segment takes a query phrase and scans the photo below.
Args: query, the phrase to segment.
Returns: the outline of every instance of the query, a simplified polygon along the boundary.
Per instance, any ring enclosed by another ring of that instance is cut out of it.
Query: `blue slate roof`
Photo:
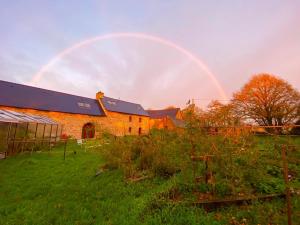
[[[18,84],[10,82],[0,80],[0,105],[21,108],[25,108],[48,111],[64,112],[69,113],[91,115],[102,116],[106,116],[101,106],[96,99],[93,99],[69,94],[48,90],[25,85]],[[146,116],[149,116],[147,112],[146,112],[141,105],[107,97],[105,96],[102,100],[104,107],[109,111],[131,114]]]
[[[102,103],[107,110],[109,111],[118,112],[122,113],[139,115],[144,116],[149,116],[148,114],[140,104],[133,103],[120,100],[104,96],[102,100]]]
[[[154,110],[147,110],[148,114],[149,114],[150,118],[159,119],[166,117],[169,117],[173,119],[176,119],[176,115],[180,109],[181,108],[168,108],[170,109]]]
[[[91,115],[104,116],[103,110],[97,100],[63,93],[44,89],[24,85],[3,81],[0,80],[0,105],[21,108],[27,108],[39,110],[61,112],[79,114]]]

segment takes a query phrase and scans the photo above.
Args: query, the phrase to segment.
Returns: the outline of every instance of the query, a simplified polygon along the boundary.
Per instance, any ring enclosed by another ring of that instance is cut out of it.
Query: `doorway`
[[[82,131],[82,138],[85,139],[90,138],[94,138],[95,134],[95,126],[91,123],[87,123],[83,126]]]

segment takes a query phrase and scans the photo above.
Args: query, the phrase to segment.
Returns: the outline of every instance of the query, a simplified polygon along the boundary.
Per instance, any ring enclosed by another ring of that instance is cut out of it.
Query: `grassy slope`
[[[156,194],[165,190],[172,185],[174,178],[167,181],[158,179],[145,181],[133,184],[126,184],[123,180],[121,171],[117,170],[105,172],[97,177],[94,177],[96,171],[103,163],[100,153],[94,152],[85,152],[74,146],[69,146],[66,161],[63,161],[63,155],[62,148],[58,148],[50,153],[38,153],[21,155],[0,161],[0,224],[98,224],[228,224],[233,216],[239,221],[246,217],[246,224],[266,224],[268,220],[280,224],[285,223],[284,205],[282,201],[278,200],[263,204],[257,203],[251,206],[239,208],[233,207],[216,212],[207,214],[200,208],[175,205],[166,205],[159,207],[154,207]],[[73,148],[78,150],[76,156],[72,152]],[[294,199],[295,204],[299,205],[299,199]]]

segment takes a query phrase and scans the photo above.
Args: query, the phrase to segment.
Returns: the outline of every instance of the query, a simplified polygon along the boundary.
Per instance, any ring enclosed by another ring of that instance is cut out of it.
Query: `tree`
[[[267,74],[260,74],[252,77],[249,82],[244,85],[240,91],[234,94],[232,102],[236,112],[246,119],[252,119],[260,125],[270,126],[275,125],[283,125],[295,122],[299,117],[300,95],[298,91],[285,81],[275,76]]]
[[[206,119],[210,127],[211,126],[231,126],[240,124],[240,119],[234,112],[232,104],[224,104],[219,101],[215,100],[211,101],[206,112]]]
[[[203,116],[205,113],[205,111],[199,107],[197,106],[193,103],[194,104],[189,104],[187,107],[182,110],[183,118],[186,119],[188,118],[186,117],[191,117],[191,116],[199,119],[199,118],[203,117]]]

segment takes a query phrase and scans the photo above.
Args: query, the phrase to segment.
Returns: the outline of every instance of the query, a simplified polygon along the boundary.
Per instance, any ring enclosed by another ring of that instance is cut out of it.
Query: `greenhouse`
[[[8,110],[0,110],[0,158],[4,158],[8,155],[13,155],[25,151],[34,151],[46,148],[50,150],[51,148],[60,138],[62,130],[62,126],[51,119],[47,118],[48,117],[27,114]]]

